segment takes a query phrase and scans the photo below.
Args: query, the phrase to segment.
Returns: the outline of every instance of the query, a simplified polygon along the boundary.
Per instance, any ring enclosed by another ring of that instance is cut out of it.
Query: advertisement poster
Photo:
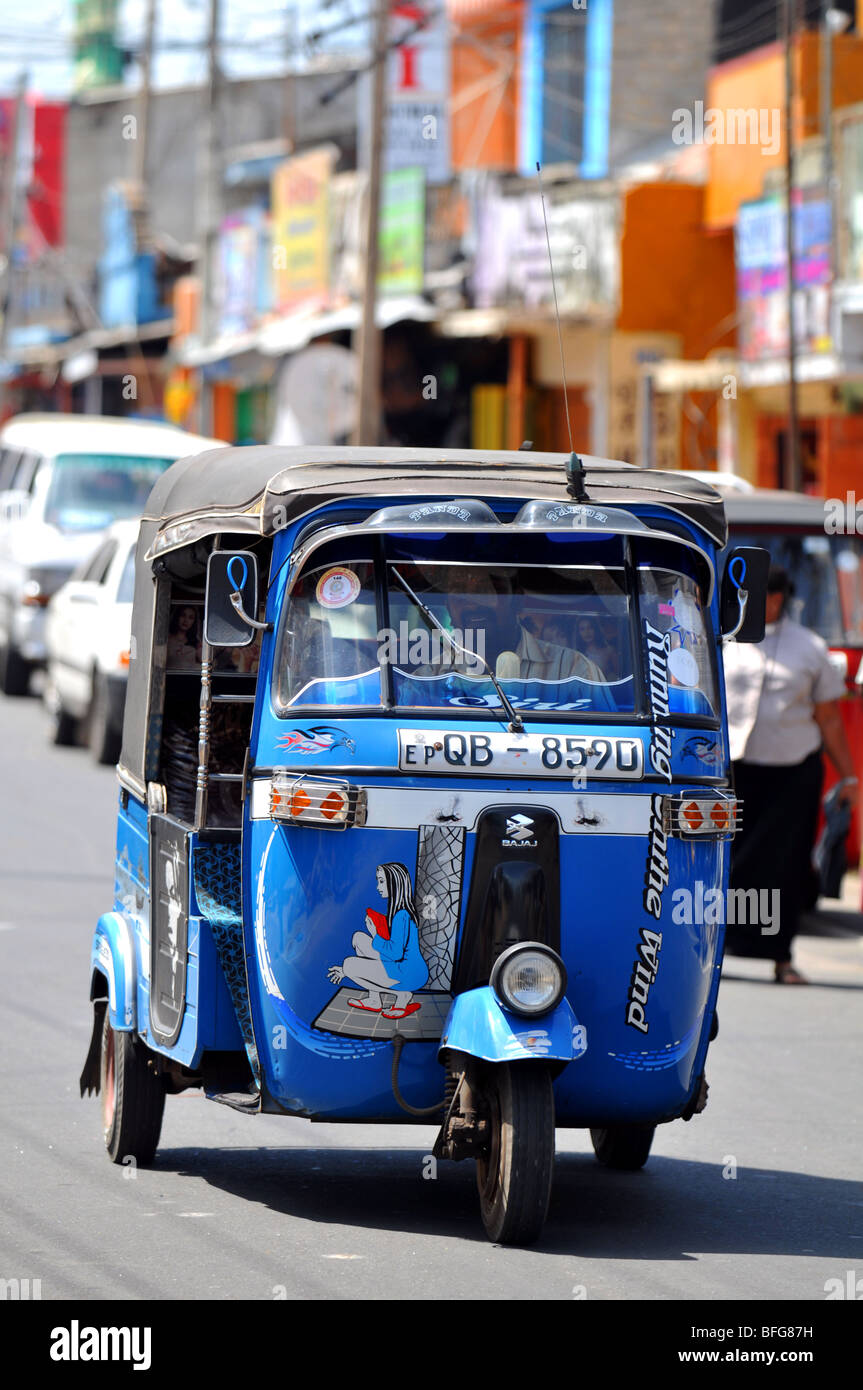
[[[325,304],[329,288],[329,185],[333,164],[333,150],[324,148],[286,161],[272,175],[272,244],[274,308],[280,312],[289,312],[303,305]]]
[[[553,291],[542,206],[538,191],[509,196],[493,191],[480,196],[476,210],[477,244],[474,278],[475,302],[479,308],[504,307],[509,304],[544,310],[553,307]],[[547,199],[548,234],[561,314],[580,314],[613,311],[619,294],[619,265],[618,198],[596,197],[555,202]]]
[[[738,301],[740,306],[740,348],[743,359],[756,360],[783,356],[788,348],[786,218],[784,199],[777,195],[740,206],[736,230],[736,260]],[[830,244],[830,204],[824,198],[803,194],[792,211],[795,248],[795,340],[802,351],[810,353],[831,351],[829,322]]]
[[[380,254],[378,287],[382,292],[421,293],[423,285],[424,260],[425,176],[421,168],[390,171],[383,176],[379,240]]]

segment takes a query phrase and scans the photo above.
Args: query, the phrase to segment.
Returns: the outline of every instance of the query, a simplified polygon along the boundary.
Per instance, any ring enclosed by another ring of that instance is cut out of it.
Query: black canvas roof
[[[506,499],[554,498],[566,502],[566,455],[549,453],[401,448],[354,448],[334,446],[290,447],[263,445],[211,450],[177,462],[157,481],[143,512],[157,530],[192,517],[211,516],[226,530],[231,516],[256,514],[263,535],[331,501],[389,496],[464,496]],[[589,500],[607,505],[660,504],[678,511],[720,545],[725,544],[726,528],[722,498],[711,486],[682,472],[645,470],[611,460],[582,456]]]
[[[725,508],[729,524],[738,527],[745,525],[761,525],[798,526],[823,530],[826,515],[824,499],[794,492],[777,490],[755,490],[748,492],[725,496]]]

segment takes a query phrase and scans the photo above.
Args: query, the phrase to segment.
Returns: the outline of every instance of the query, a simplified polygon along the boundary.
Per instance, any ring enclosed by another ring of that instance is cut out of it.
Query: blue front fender
[[[91,952],[91,998],[95,998],[96,977],[98,973],[106,978],[108,986],[110,1024],[115,1031],[133,1031],[136,1027],[136,992],[137,980],[134,930],[122,913],[110,912],[100,916],[95,930]]]
[[[466,1053],[490,1062],[503,1062],[527,1059],[541,1059],[568,1062],[580,1057],[587,1049],[586,1030],[578,1022],[567,1000],[563,999],[554,1010],[532,1021],[502,1008],[490,985],[462,993],[452,1002],[439,1047]]]

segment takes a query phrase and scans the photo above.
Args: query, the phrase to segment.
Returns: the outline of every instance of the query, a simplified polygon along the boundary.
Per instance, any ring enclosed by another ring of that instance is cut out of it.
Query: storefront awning
[[[21,369],[55,366],[68,359],[89,351],[94,351],[170,337],[174,330],[174,319],[165,319],[143,324],[91,330],[78,336],[59,342],[17,347],[9,354]]]
[[[264,355],[277,356],[297,351],[317,337],[340,331],[352,331],[358,328],[361,320],[361,306],[355,302],[347,305],[310,316],[300,314],[272,321],[261,328],[258,334],[258,348]],[[405,295],[377,299],[375,316],[378,327],[385,328],[404,320],[430,322],[438,316],[438,310],[418,295]]]
[[[735,358],[712,358],[701,361],[667,359],[644,368],[649,373],[653,389],[661,393],[708,391],[721,390],[729,373],[736,373],[740,368]]]

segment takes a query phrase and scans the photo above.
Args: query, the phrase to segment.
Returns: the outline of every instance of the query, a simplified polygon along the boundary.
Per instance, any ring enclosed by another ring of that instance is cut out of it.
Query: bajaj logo
[[[531,838],[534,834],[532,819],[522,814],[517,814],[507,819],[506,830],[507,838],[503,838],[501,843],[505,847],[536,847],[537,841]]]

